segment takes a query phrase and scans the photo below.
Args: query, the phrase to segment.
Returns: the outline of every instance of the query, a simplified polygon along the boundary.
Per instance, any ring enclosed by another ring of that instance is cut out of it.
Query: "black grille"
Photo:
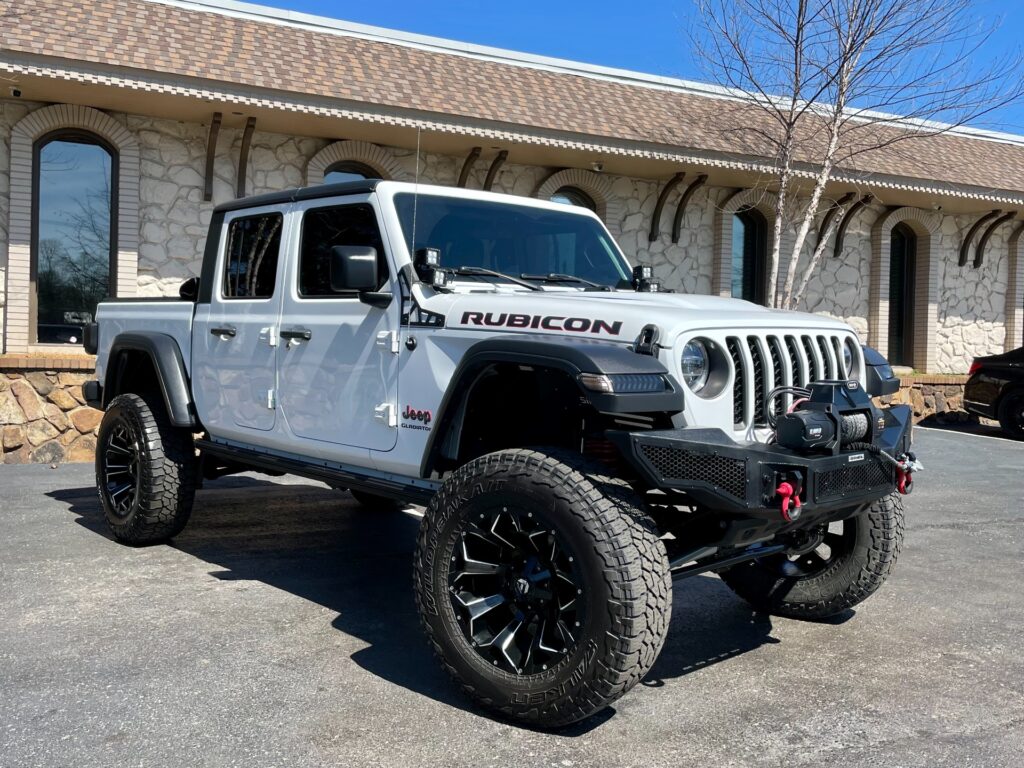
[[[820,380],[821,377],[814,351],[811,337],[807,336],[803,336],[802,341],[805,353],[807,358],[809,371],[808,383]]]
[[[642,453],[660,475],[667,481],[700,481],[720,488],[738,499],[745,499],[746,481],[745,460],[693,452],[683,449],[669,446],[650,444],[640,444]]]
[[[752,373],[754,381],[754,422],[756,426],[765,426],[767,422],[765,412],[766,393],[765,388],[765,368],[763,356],[760,345],[756,337],[751,336],[747,339],[752,361]]]
[[[801,362],[796,340],[793,336],[786,336],[786,346],[788,351],[793,372],[793,383],[797,386],[803,386],[806,382],[806,375],[803,366]]]
[[[850,493],[860,493],[880,488],[892,487],[895,483],[895,470],[893,466],[866,454],[864,461],[828,470],[815,473],[815,501],[819,501],[840,497]]]
[[[833,368],[832,359],[825,336],[818,336],[817,338],[819,349],[821,350],[823,363],[825,370],[824,374],[827,379],[833,380],[837,378]]]
[[[849,377],[850,372],[846,370],[846,367],[840,341],[837,337],[832,337],[831,341],[833,350],[835,355],[836,364],[838,369],[836,378],[845,379]]]
[[[735,373],[733,391],[734,424],[739,425],[744,424],[745,372],[739,345],[739,340],[730,336],[727,340],[727,348],[730,355]]]
[[[783,353],[779,339],[773,336],[768,338],[768,343],[772,364],[774,388],[784,385],[786,380],[782,357]],[[780,415],[783,406],[785,402],[783,398],[776,398],[774,402],[774,417]]]

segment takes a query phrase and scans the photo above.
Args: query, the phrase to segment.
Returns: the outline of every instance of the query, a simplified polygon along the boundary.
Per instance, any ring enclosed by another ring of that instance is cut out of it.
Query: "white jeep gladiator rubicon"
[[[180,298],[105,300],[86,334],[86,347],[97,354],[96,380],[85,385],[87,400],[104,411],[96,455],[97,490],[114,537],[133,546],[166,540],[183,530],[201,480],[243,471],[294,473],[349,490],[365,506],[380,509],[407,503],[426,505],[414,556],[414,588],[423,626],[443,665],[474,699],[513,718],[548,728],[579,721],[623,695],[649,671],[666,639],[674,580],[712,571],[759,611],[817,620],[849,609],[878,590],[896,561],[903,533],[902,494],[912,486],[909,407],[876,408],[871,398],[899,386],[888,365],[843,323],[814,315],[770,310],[737,300],[663,292],[646,266],[632,267],[593,212],[563,204],[467,190],[371,180],[262,195],[220,205],[213,213],[200,277],[183,284]]]

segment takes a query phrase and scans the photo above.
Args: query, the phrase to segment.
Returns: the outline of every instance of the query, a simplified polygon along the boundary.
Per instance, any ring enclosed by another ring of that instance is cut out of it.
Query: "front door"
[[[310,201],[294,208],[299,236],[298,247],[289,250],[296,260],[283,301],[278,367],[281,410],[290,430],[298,437],[356,449],[391,450],[397,441],[397,353],[394,347],[401,314],[396,282],[390,274],[377,211],[369,195],[349,197],[344,204]],[[374,247],[378,253],[379,291],[391,291],[395,297],[385,309],[362,303],[356,292],[331,285],[330,266],[331,247],[338,245]]]
[[[284,261],[281,257],[285,218],[282,211],[256,208],[228,215],[222,228],[215,277],[210,303],[198,305],[193,326],[193,388],[197,406],[211,435],[245,441],[274,429],[276,421],[276,329],[280,312]]]

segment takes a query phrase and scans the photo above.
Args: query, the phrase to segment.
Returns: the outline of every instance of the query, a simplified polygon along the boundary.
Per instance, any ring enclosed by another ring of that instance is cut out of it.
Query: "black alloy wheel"
[[[132,433],[132,425],[124,418],[119,418],[112,426],[103,451],[102,469],[103,479],[101,488],[111,512],[119,518],[127,517],[134,508],[138,499],[140,478],[139,467],[139,438]]]
[[[161,396],[153,393],[142,395],[130,393],[116,396],[107,407],[98,431],[95,462],[96,486],[109,528],[117,540],[134,545],[150,544],[164,541],[178,534],[188,521],[198,480],[198,464],[191,430],[172,426]]]
[[[529,675],[545,671],[562,660],[575,649],[584,617],[583,581],[578,571],[578,561],[557,531],[532,512],[501,506],[480,512],[464,523],[454,543],[448,580],[451,604],[464,635],[474,649],[489,663],[512,674]]]
[[[429,639],[445,668],[473,699],[511,718],[545,728],[567,725],[592,715],[634,687],[652,666],[664,642],[671,615],[671,578],[664,546],[640,499],[631,489],[579,455],[557,448],[507,449],[473,459],[448,476],[428,506],[420,528],[414,560],[414,578],[418,611]]]

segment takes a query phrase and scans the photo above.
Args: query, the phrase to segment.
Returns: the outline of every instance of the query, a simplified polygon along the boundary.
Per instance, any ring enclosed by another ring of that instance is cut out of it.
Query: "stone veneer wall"
[[[95,433],[103,413],[87,406],[82,395],[82,384],[92,374],[51,369],[0,371],[0,444],[4,463],[60,463],[92,460],[96,444]]]
[[[949,423],[973,421],[977,418],[965,411],[963,403],[964,386],[968,377],[953,375],[937,375],[901,378],[901,388],[896,394],[878,399],[883,405],[906,404],[911,406],[915,424],[929,418],[942,423]]]

